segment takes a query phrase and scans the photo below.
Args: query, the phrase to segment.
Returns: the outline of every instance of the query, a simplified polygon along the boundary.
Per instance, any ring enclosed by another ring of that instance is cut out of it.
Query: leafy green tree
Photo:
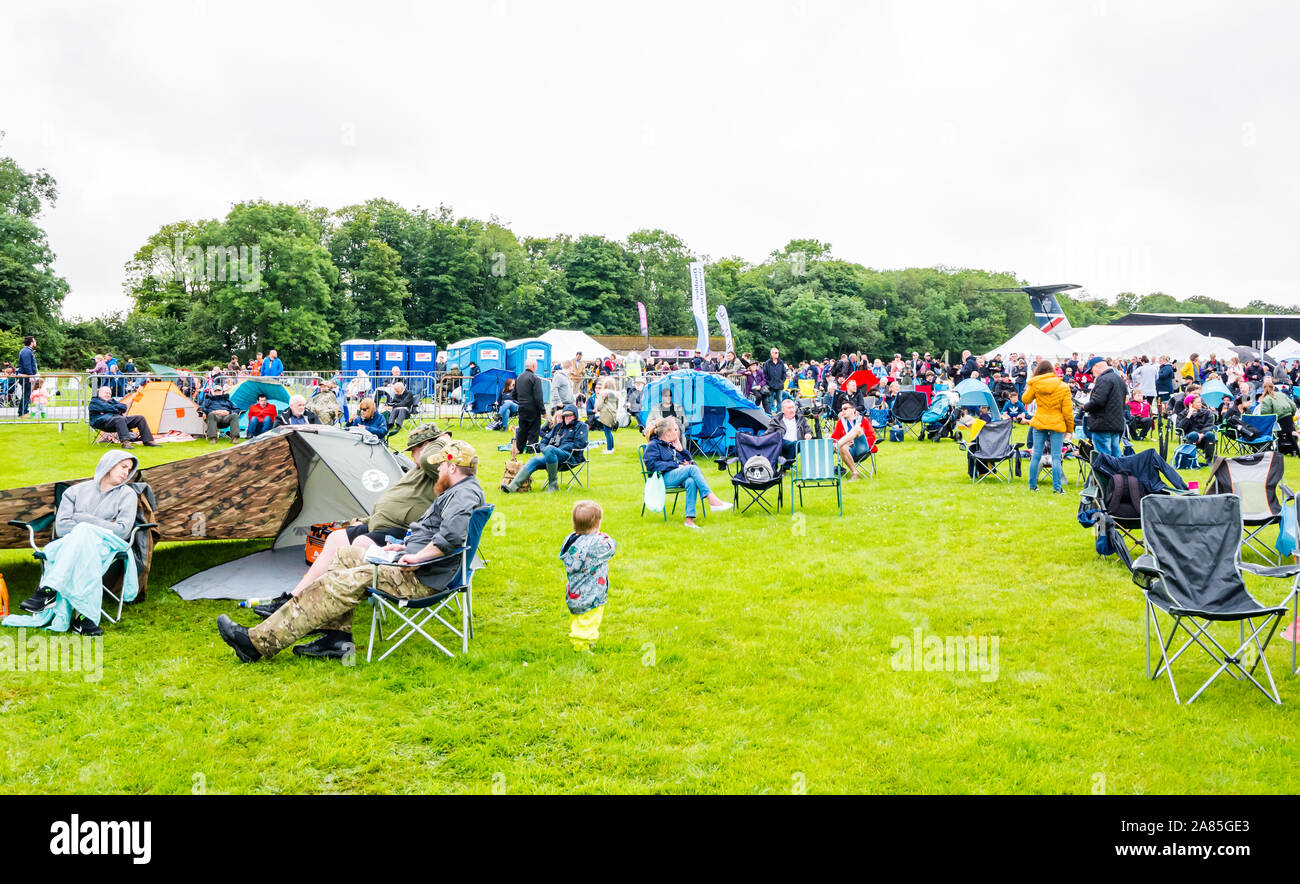
[[[53,206],[57,199],[57,186],[53,177],[43,170],[32,173],[25,171],[11,157],[0,157],[0,328],[40,336],[45,353],[56,354],[60,343],[60,307],[68,289],[68,283],[53,270],[55,256],[38,221],[45,206]]]

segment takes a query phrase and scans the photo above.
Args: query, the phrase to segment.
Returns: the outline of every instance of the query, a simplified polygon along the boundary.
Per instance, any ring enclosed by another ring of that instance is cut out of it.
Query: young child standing
[[[572,514],[573,531],[564,542],[560,555],[567,571],[566,602],[571,613],[570,636],[575,651],[591,653],[598,639],[608,588],[608,562],[615,555],[616,545],[614,540],[600,531],[603,515],[601,507],[594,501],[582,500],[575,503]]]
[[[29,417],[36,417],[39,411],[39,419],[44,420],[49,397],[48,391],[45,388],[45,382],[43,378],[38,377],[34,379],[33,388],[30,397],[30,404]]]

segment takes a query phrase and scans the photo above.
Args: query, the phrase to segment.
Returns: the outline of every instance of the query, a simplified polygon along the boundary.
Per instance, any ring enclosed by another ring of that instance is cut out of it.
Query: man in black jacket
[[[545,407],[545,400],[542,381],[535,373],[537,365],[536,359],[528,359],[525,364],[525,369],[516,380],[515,389],[519,422],[515,439],[516,450],[521,453],[527,450],[527,446],[538,441],[542,417]]]
[[[210,444],[216,444],[220,429],[227,429],[232,442],[240,441],[239,411],[229,398],[226,390],[220,386],[215,386],[213,392],[206,399],[200,412],[206,419],[206,437]]]
[[[132,431],[138,432],[139,438],[145,446],[157,447],[145,418],[140,415],[126,416],[127,406],[123,403],[112,398],[112,390],[107,384],[99,388],[95,398],[90,401],[88,408],[90,426],[97,430],[116,433],[123,448],[130,449],[134,447],[132,443]]]
[[[1126,386],[1120,374],[1112,368],[1105,359],[1098,358],[1089,367],[1095,378],[1094,386],[1089,400],[1084,409],[1088,415],[1088,434],[1098,452],[1117,457],[1123,456],[1122,439],[1125,423]]]
[[[763,363],[762,368],[766,383],[766,387],[763,393],[763,407],[769,414],[773,413],[773,402],[779,398],[780,392],[784,389],[787,376],[787,368],[784,362],[780,360],[778,348],[773,347],[770,351],[770,360]]]

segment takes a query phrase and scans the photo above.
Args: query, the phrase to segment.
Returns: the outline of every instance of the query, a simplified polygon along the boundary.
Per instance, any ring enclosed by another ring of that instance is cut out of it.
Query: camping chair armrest
[[[1148,553],[1141,556],[1134,560],[1132,568],[1133,573],[1132,578],[1135,584],[1144,589],[1150,589],[1155,583],[1163,578],[1164,572],[1158,566],[1156,559]]]
[[[468,546],[463,546],[455,550],[440,556],[427,560],[416,563],[379,563],[371,562],[371,564],[377,567],[381,565],[388,567],[392,567],[410,570],[418,570],[430,565],[438,563],[449,559],[458,558],[468,551]]]
[[[1270,567],[1244,561],[1240,563],[1242,570],[1264,577],[1277,578],[1290,578],[1300,574],[1300,564],[1291,564],[1278,567]]]
[[[36,534],[44,531],[50,528],[55,519],[55,513],[48,513],[27,522],[19,520],[11,520],[7,523],[11,526],[26,529],[29,536],[29,542],[33,550],[39,550],[36,540]]]
[[[142,530],[152,529],[158,527],[158,523],[154,522],[141,522],[134,525],[128,539],[128,543],[133,544],[138,533]]]

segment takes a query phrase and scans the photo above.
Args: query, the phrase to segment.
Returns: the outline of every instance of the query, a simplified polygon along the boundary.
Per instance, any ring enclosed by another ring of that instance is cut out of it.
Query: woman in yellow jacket
[[[1050,361],[1043,360],[1037,366],[1026,387],[1021,401],[1027,405],[1037,401],[1037,408],[1031,421],[1032,451],[1029,475],[1029,488],[1035,492],[1045,443],[1050,445],[1053,487],[1056,493],[1064,493],[1063,485],[1062,448],[1066,436],[1074,431],[1074,410],[1069,386],[1058,378]]]

